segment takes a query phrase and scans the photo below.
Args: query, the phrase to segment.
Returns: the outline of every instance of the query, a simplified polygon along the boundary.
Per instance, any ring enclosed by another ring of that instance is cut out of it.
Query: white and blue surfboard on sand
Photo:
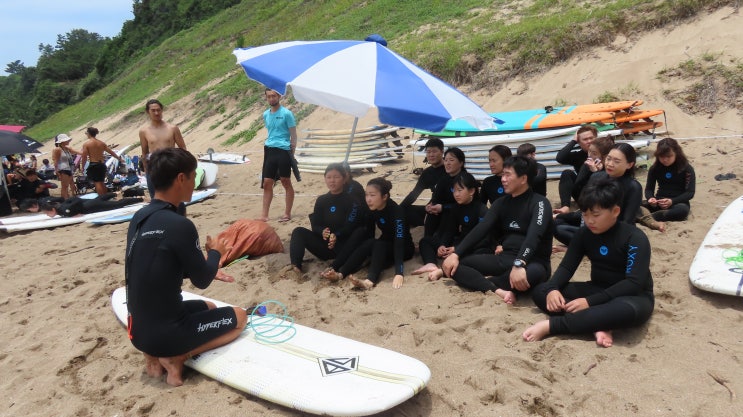
[[[126,222],[131,220],[136,212],[137,211],[120,214],[112,215],[104,217],[100,217],[88,220],[87,223],[95,225],[114,224]],[[216,193],[217,189],[213,188],[208,189],[193,191],[192,200],[186,204],[189,205],[202,201],[210,197]]]
[[[743,296],[743,195],[729,204],[713,224],[701,244],[690,266],[689,275],[691,284],[701,290],[736,296]]]
[[[236,389],[289,408],[312,414],[340,416],[363,416],[383,412],[411,398],[426,387],[431,375],[428,367],[420,361],[400,353],[297,324],[281,318],[269,319],[256,317],[235,341],[187,360],[186,366]],[[126,289],[122,287],[114,291],[111,302],[115,315],[123,326],[127,322]],[[292,328],[274,339],[262,340],[259,334],[271,332],[272,324],[278,329]],[[225,306],[229,304],[182,291],[183,299],[203,299],[212,301],[218,306]],[[121,343],[129,343],[122,328]],[[275,314],[269,305],[268,314]]]

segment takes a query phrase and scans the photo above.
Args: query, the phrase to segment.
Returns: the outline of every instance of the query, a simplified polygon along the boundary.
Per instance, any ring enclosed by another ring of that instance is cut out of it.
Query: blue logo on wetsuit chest
[[[503,187],[499,187],[497,191],[498,194],[504,194],[504,189]]]
[[[332,213],[336,212],[336,206],[331,206],[330,208],[330,212]]]
[[[381,217],[380,216],[379,222],[382,224],[386,224],[386,222],[385,218]]]
[[[671,179],[672,177],[672,173],[670,172],[666,172],[665,177],[667,179]]]
[[[465,223],[469,223],[469,216],[465,215],[463,219]]]
[[[602,245],[599,249],[599,253],[604,256],[606,256],[608,253],[608,247],[607,247],[604,245]]]

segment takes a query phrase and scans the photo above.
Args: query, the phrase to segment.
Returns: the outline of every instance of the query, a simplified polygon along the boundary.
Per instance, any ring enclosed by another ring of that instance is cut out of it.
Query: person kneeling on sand
[[[621,191],[617,182],[605,179],[587,185],[582,192],[578,202],[586,225],[578,230],[572,240],[563,259],[551,279],[535,288],[533,295],[534,302],[542,310],[550,315],[550,319],[539,321],[521,334],[526,341],[538,341],[550,334],[571,334],[594,333],[598,345],[602,347],[613,346],[613,329],[639,326],[649,320],[654,307],[653,282],[649,268],[651,251],[649,242],[645,234],[633,225],[618,220],[620,215]],[[569,283],[585,255],[591,262],[590,282]]]
[[[147,374],[153,377],[160,377],[167,371],[167,383],[174,386],[183,385],[182,373],[184,362],[190,357],[229,343],[238,337],[247,323],[247,312],[239,307],[217,307],[214,303],[202,300],[182,300],[181,287],[186,274],[194,286],[201,289],[207,288],[214,279],[231,282],[233,278],[217,272],[221,254],[231,249],[224,240],[206,239],[206,259],[200,248],[198,233],[193,222],[176,212],[180,203],[190,201],[193,192],[197,163],[193,155],[180,148],[165,148],[152,153],[148,165],[149,175],[155,190],[152,202],[135,214],[128,229],[125,268],[126,272],[128,319],[128,333],[133,345],[144,354]]]

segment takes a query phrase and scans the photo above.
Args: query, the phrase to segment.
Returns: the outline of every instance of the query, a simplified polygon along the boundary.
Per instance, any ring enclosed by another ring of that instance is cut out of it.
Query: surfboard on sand
[[[59,227],[86,222],[87,220],[130,213],[134,213],[142,207],[145,203],[138,203],[132,205],[126,206],[122,208],[72,217],[62,217],[58,216],[44,220],[35,221],[6,225],[0,225],[0,231],[11,233],[11,232],[24,231]]]
[[[136,212],[128,212],[121,214],[111,215],[104,217],[100,217],[88,220],[86,222],[94,225],[113,224],[127,222],[132,219]],[[194,191],[190,202],[186,203],[186,205],[191,205],[204,200],[216,193],[217,189],[213,188]]]
[[[215,152],[210,154],[202,154],[198,155],[197,160],[201,161],[217,163],[234,164],[238,164],[249,163],[250,159],[246,156],[237,154],[229,153],[219,153]]]
[[[701,244],[690,266],[689,277],[692,285],[702,290],[741,297],[743,286],[743,195],[728,205],[713,224]]]
[[[197,188],[206,188],[212,186],[216,182],[218,173],[218,164],[200,161],[197,163],[197,167],[202,169],[204,173],[201,183],[199,184]]]
[[[378,413],[389,409],[411,398],[425,387],[430,377],[430,370],[424,363],[403,354],[297,324],[292,324],[297,332],[266,342],[256,339],[256,330],[261,333],[270,329],[248,325],[239,337],[232,343],[204,353],[188,360],[185,365],[236,389],[275,403],[304,412],[321,415],[360,416]],[[111,300],[113,311],[123,326],[127,322],[126,292],[124,287],[114,290]],[[228,304],[183,291],[184,299],[208,299],[220,307]],[[277,317],[273,323],[280,325],[291,325]],[[122,329],[122,343],[129,343]],[[281,313],[271,311],[269,306],[268,314]]]

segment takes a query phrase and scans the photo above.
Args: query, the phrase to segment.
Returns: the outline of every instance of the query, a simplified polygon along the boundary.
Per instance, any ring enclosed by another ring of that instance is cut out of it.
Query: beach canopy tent
[[[464,120],[479,129],[495,129],[494,119],[469,98],[448,84],[428,73],[386,47],[377,38],[366,41],[333,40],[325,41],[291,41],[250,48],[237,48],[233,52],[248,77],[284,95],[289,85],[296,100],[321,106],[355,116],[354,123],[346,154],[347,161],[359,117],[363,117],[372,108],[377,108],[379,121],[388,125],[436,131],[442,130],[450,120]]]
[[[20,133],[27,126],[17,125],[0,125],[0,130],[8,131],[18,133]]]

